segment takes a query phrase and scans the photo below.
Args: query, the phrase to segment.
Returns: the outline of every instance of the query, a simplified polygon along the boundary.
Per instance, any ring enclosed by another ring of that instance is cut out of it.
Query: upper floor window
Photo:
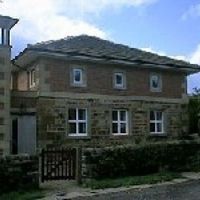
[[[121,89],[125,89],[126,85],[125,74],[122,72],[115,72],[114,75],[114,88]]]
[[[159,111],[150,111],[150,133],[153,134],[163,134],[164,132],[164,121],[163,112]]]
[[[75,68],[74,70],[73,68],[73,83],[76,84],[82,84],[83,82],[83,71],[84,70]]]
[[[150,77],[150,90],[153,92],[161,92],[162,90],[162,80],[161,75],[157,74],[151,74]]]
[[[0,80],[4,80],[5,76],[4,72],[0,72]]]
[[[127,135],[128,133],[128,112],[125,110],[113,110],[112,113],[112,133],[115,135]]]
[[[35,69],[32,69],[29,73],[29,79],[30,87],[34,87],[36,84],[36,78],[35,73]]]
[[[85,70],[82,68],[72,68],[70,80],[71,80],[71,85],[79,87],[83,87],[86,86],[86,77]]]
[[[68,127],[69,135],[72,136],[86,136],[87,134],[87,109],[83,108],[70,108],[68,111],[68,121],[69,129]]]

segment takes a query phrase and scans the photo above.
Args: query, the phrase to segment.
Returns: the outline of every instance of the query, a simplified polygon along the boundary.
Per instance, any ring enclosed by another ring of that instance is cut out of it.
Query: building
[[[181,61],[175,60],[114,43],[94,37],[84,35],[75,37],[68,37],[64,39],[39,43],[35,45],[29,46],[15,58],[14,62],[17,68],[13,73],[13,97],[12,110],[19,108],[18,123],[22,117],[25,121],[32,113],[32,117],[36,116],[37,124],[37,147],[43,148],[48,144],[72,146],[105,146],[129,143],[136,143],[142,141],[147,141],[153,138],[160,138],[171,139],[178,138],[187,133],[187,106],[186,75],[199,71],[198,66]]]
[[[12,62],[12,81],[10,119],[12,127],[10,138],[11,144],[10,149],[12,153],[32,153],[48,145],[71,146],[91,146],[89,147],[105,146],[144,142],[163,139],[168,140],[181,138],[185,134],[187,134],[187,125],[188,121],[187,112],[187,87],[186,76],[199,71],[199,66],[190,64],[180,60],[176,60],[119,44],[86,35],[70,37],[60,40],[44,42],[33,45],[28,45]]]

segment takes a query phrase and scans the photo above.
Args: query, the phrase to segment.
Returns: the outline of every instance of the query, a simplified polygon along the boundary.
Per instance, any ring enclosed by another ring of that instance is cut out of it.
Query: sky
[[[97,36],[101,38],[128,45],[137,48],[178,59],[181,59],[196,64],[200,64],[200,0],[0,0],[0,15],[7,15],[19,19],[18,24],[12,29],[12,56],[16,55],[25,48],[27,44],[32,44],[43,41],[58,39],[73,35],[87,34]],[[188,93],[192,92],[194,87],[200,88],[200,73],[188,76]]]

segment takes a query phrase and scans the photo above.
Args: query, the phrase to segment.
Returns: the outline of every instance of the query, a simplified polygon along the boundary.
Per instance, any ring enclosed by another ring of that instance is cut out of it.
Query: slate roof
[[[132,48],[128,46],[114,43],[110,41],[101,39],[93,36],[83,35],[75,36],[67,37],[63,39],[44,42],[38,43],[34,45],[28,45],[27,50],[43,51],[52,52],[58,52],[77,55],[84,55],[92,57],[101,58],[112,59],[133,62],[142,62],[152,64],[165,65],[175,67],[183,67],[187,68],[200,69],[199,65],[194,65],[184,61],[178,60],[173,59],[165,56],[161,56],[156,54],[140,50],[141,49]]]

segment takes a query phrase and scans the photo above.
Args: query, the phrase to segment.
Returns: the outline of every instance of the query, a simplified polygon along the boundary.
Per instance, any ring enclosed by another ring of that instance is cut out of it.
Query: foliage
[[[39,184],[38,173],[38,158],[36,157],[22,156],[8,156],[4,157],[0,157],[0,193],[2,193],[19,190],[20,189],[33,189],[38,188]]]
[[[190,98],[188,107],[189,117],[189,132],[192,133],[198,133],[198,117],[199,119],[198,115],[200,114],[200,97],[197,96],[195,97]]]
[[[0,199],[5,200],[32,200],[39,199],[43,197],[44,197],[44,195],[42,191],[40,190],[32,190],[28,191],[19,191],[8,193],[1,195],[0,194]]]
[[[84,187],[89,187],[93,189],[98,189],[111,188],[122,187],[126,187],[134,185],[149,184],[153,184],[166,181],[170,181],[176,178],[180,178],[182,177],[181,175],[177,173],[164,172],[162,173],[158,173],[144,176],[140,176],[128,177],[112,179],[94,180],[90,180],[84,183]]]
[[[198,133],[198,119],[200,116],[198,116],[200,113],[200,88],[194,88],[193,91],[192,96],[190,98],[188,107],[189,117],[189,133]]]
[[[91,178],[101,179],[106,178],[111,178],[127,176],[143,175],[155,173],[167,170],[175,172],[192,170],[195,169],[200,168],[198,161],[198,153],[200,150],[200,144],[194,143],[183,143],[181,144],[149,144],[145,146],[141,146],[135,147],[130,146],[120,147],[89,151],[85,152],[86,164],[88,167],[88,176]]]
[[[200,96],[200,88],[195,87],[194,89],[193,87],[193,91],[192,95],[195,96]]]

